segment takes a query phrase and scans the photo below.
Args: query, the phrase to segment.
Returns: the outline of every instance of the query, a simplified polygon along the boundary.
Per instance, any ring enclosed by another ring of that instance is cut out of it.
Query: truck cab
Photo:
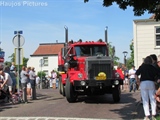
[[[96,41],[84,41],[80,40],[76,42],[71,41],[65,43],[68,43],[62,50],[59,54],[58,58],[58,62],[59,66],[58,67],[61,75],[59,81],[59,92],[64,96],[66,96],[67,101],[70,102],[76,102],[77,99],[79,95],[95,95],[112,94],[114,102],[119,102],[120,100],[120,93],[121,95],[120,85],[123,85],[123,81],[120,77],[118,73],[116,73],[114,69],[113,58],[109,57],[108,45],[106,41],[99,40],[95,42]]]

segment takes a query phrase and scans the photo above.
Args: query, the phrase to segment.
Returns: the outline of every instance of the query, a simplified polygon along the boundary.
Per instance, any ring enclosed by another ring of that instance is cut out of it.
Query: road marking
[[[58,117],[0,117],[0,120],[112,120],[110,119],[103,119],[89,118],[72,118]]]

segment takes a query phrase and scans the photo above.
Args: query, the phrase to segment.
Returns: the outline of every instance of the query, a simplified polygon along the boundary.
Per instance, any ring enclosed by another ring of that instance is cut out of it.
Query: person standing
[[[28,98],[31,98],[31,85],[30,81],[29,76],[28,77],[27,88],[27,94]],[[26,71],[28,74],[29,75],[29,73],[31,69],[31,67],[26,67]]]
[[[157,85],[156,86],[157,90],[155,94],[155,97],[158,102],[159,105],[160,101],[160,79],[157,80]],[[159,71],[160,74],[160,55],[158,55],[157,62],[157,67],[156,67]]]
[[[152,120],[156,120],[155,116],[156,114],[156,101],[154,96],[155,94],[155,82],[154,84],[155,80],[155,76],[158,76],[159,75],[158,71],[152,64],[152,58],[149,56],[147,56],[144,61],[144,62],[138,69],[135,74],[135,79],[136,77],[137,84],[140,84],[140,88],[142,88],[140,90],[143,104],[143,108],[144,110],[145,116],[144,120],[149,120],[150,113],[149,108],[149,99],[150,101],[152,112]],[[140,80],[138,76],[140,75]]]
[[[116,71],[120,76],[121,79],[124,80],[124,75],[122,70],[120,66],[118,66]],[[121,85],[121,90],[123,90],[123,85]]]
[[[20,74],[21,78],[21,86],[23,93],[23,101],[26,102],[27,102],[27,84],[29,75],[26,70],[26,67],[24,66],[23,65],[22,70]]]
[[[36,88],[39,89],[40,89],[40,77],[38,75],[36,78]]]
[[[52,88],[53,86],[52,85],[53,81],[52,76],[52,70],[51,72],[51,76],[48,76],[49,80],[49,87]]]
[[[36,77],[37,77],[35,73],[35,68],[33,67],[31,67],[31,69],[29,73],[29,77],[31,85],[31,93],[32,99],[36,99],[36,88],[35,90],[36,84]]]
[[[52,77],[51,75],[52,79],[52,83],[53,89],[56,89],[56,85],[57,75],[56,71],[52,70]]]
[[[134,93],[136,90],[136,81],[135,76],[136,70],[134,64],[130,70],[129,70],[128,74],[130,78],[129,80],[129,84],[130,88],[129,87],[130,91],[129,89],[130,93],[133,89]]]
[[[16,68],[15,66],[12,70],[11,68],[9,73],[11,77],[13,82],[12,87],[13,92],[14,94],[17,90],[16,85],[17,87],[17,79],[16,81],[17,75]]]
[[[123,81],[124,85],[123,85],[125,90],[126,90],[130,87],[129,86],[128,74],[128,70],[126,66],[124,68],[124,83]]]

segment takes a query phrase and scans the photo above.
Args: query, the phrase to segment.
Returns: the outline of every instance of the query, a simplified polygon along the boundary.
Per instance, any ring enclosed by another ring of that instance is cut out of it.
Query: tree
[[[11,59],[11,62],[15,62],[15,53],[12,53],[11,56],[7,57]]]
[[[112,5],[114,4],[112,3],[116,3],[118,4],[120,9],[126,10],[128,6],[133,7],[134,14],[135,16],[139,16],[143,15],[147,10],[149,12],[147,13],[154,14],[155,14],[155,18],[156,20],[160,20],[160,0],[103,0],[103,6],[108,7]],[[85,3],[89,1],[90,0],[84,0]]]
[[[134,65],[134,44],[132,39],[130,46],[130,50],[131,50],[130,56],[127,60],[127,67],[129,68],[133,67],[131,66]]]
[[[10,66],[12,62],[15,62],[15,53],[12,53],[14,54],[10,54],[12,55],[7,58],[10,58],[10,61],[5,61],[5,65],[6,65]],[[23,65],[20,66],[27,66],[27,64],[28,58],[23,57]]]
[[[118,60],[120,59],[116,56],[115,55],[115,47],[111,45],[111,42],[108,43],[109,51],[109,56],[113,58],[114,62],[114,65],[118,65],[119,64]]]
[[[46,75],[46,73],[42,71],[40,71],[36,74],[40,77],[38,78],[44,78]]]
[[[27,63],[29,59],[24,57],[23,58],[23,66],[27,66]]]

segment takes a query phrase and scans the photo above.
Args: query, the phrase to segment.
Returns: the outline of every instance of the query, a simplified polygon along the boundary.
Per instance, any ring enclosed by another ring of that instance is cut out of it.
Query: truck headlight
[[[68,71],[69,67],[70,67],[69,63],[66,62],[64,65],[66,71]]]
[[[119,83],[118,79],[117,81],[116,79],[114,82],[115,85],[118,85]]]
[[[82,73],[78,73],[78,78],[82,79],[81,78],[83,77]]]
[[[115,77],[118,78],[120,77],[119,73],[115,73]]]
[[[83,87],[84,85],[85,87],[86,83],[85,81],[81,81],[80,83]]]

